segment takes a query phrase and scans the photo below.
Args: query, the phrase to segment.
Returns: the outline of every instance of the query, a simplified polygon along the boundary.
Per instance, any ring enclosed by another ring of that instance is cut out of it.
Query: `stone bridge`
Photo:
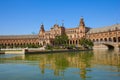
[[[87,33],[86,37],[94,42],[94,50],[96,48],[100,48],[115,49],[119,49],[118,46],[119,44],[120,46],[120,24],[115,24],[115,25],[103,27],[101,28],[96,28],[92,29]]]
[[[107,41],[109,42],[94,42],[94,47],[92,48],[96,49],[98,48],[101,49],[119,49],[120,42],[113,42]]]

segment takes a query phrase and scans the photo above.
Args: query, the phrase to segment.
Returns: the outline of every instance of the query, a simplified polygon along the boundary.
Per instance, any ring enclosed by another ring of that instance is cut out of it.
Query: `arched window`
[[[105,43],[107,40],[107,38],[104,38]]]
[[[95,42],[95,39],[93,39],[93,42]]]
[[[78,44],[78,41],[76,39],[76,44]]]
[[[112,40],[110,37],[109,39],[110,43]]]
[[[120,42],[120,37],[118,37],[118,42]]]
[[[116,38],[114,36],[113,38],[113,42],[116,42]]]
[[[74,45],[74,41],[73,39],[73,43]]]
[[[96,43],[97,42],[100,40],[96,39]]]
[[[46,43],[47,42],[43,41],[43,45],[46,45]]]
[[[103,40],[101,37],[100,41],[102,42]]]
[[[72,44],[72,41],[70,39],[70,44]]]

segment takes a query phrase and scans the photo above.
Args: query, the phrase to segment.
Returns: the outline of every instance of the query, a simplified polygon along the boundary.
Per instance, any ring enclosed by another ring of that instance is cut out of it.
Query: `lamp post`
[[[116,43],[118,43],[118,37],[117,32],[118,28],[117,27],[115,28],[116,34]]]
[[[115,28],[116,34],[116,45],[118,48],[118,35],[117,34],[118,28],[117,27]]]
[[[111,32],[110,34],[111,30],[110,29],[108,30],[109,34],[109,42],[113,42],[111,40]]]

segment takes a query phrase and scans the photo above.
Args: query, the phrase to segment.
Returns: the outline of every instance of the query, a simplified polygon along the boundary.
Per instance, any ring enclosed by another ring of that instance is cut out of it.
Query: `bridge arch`
[[[107,46],[109,50],[113,50],[115,47],[112,45],[103,43],[103,45]]]

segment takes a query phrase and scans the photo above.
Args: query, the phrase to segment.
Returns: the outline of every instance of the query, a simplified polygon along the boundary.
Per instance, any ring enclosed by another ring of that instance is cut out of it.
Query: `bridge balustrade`
[[[94,42],[94,44],[114,44],[118,42],[106,41],[97,41],[99,42]]]

